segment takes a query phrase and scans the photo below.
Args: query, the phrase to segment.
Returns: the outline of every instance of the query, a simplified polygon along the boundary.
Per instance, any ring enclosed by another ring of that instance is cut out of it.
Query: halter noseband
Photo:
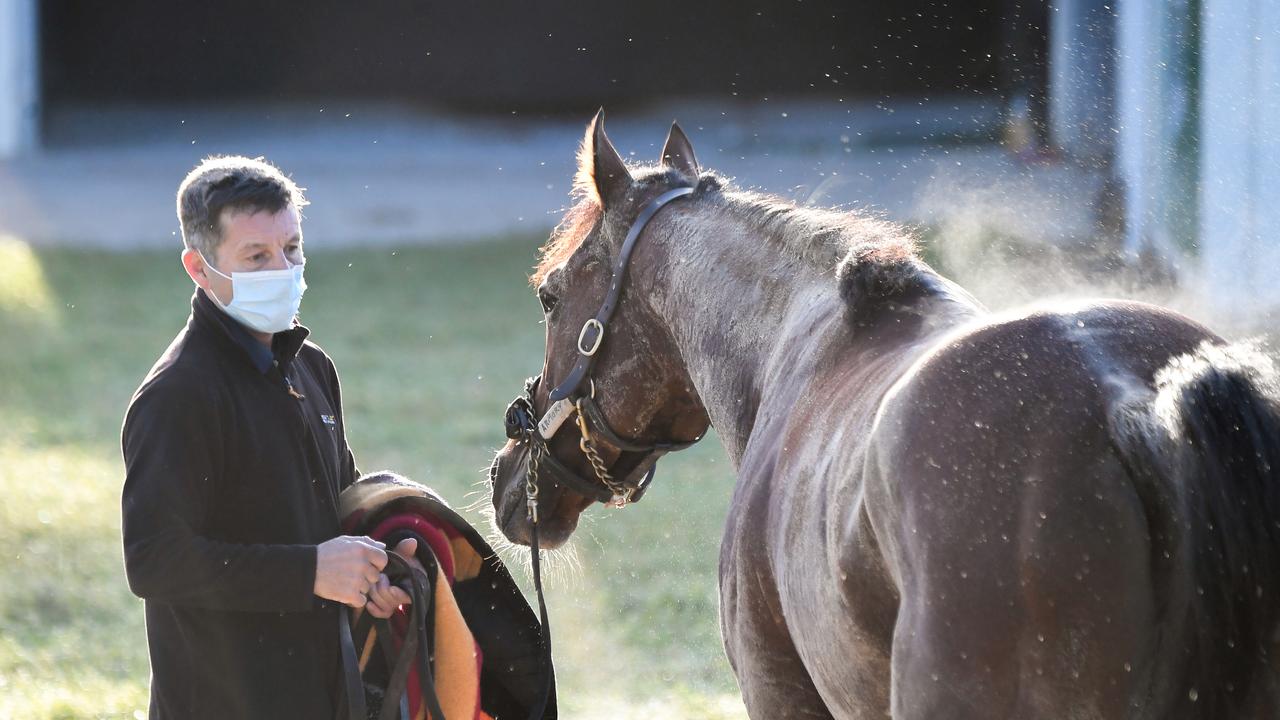
[[[631,225],[614,268],[609,291],[598,312],[582,326],[577,342],[578,360],[564,381],[549,393],[550,407],[540,419],[537,415],[533,398],[542,379],[540,375],[526,381],[524,391],[508,407],[504,421],[507,436],[529,446],[530,454],[526,487],[531,522],[537,524],[537,499],[540,472],[546,471],[556,483],[595,501],[621,506],[640,499],[652,480],[658,459],[669,452],[686,448],[697,442],[641,444],[624,439],[611,429],[595,401],[596,389],[590,374],[603,341],[606,329],[616,310],[634,249],[643,230],[661,208],[672,201],[692,194],[695,188],[681,187],[664,192],[645,206]],[[548,443],[565,421],[576,414],[581,435],[580,448],[589,460],[596,476],[595,482],[582,477],[555,458],[549,450]],[[624,479],[614,479],[601,458],[594,442],[596,436],[619,451],[645,454]],[[585,383],[588,392],[581,392]]]

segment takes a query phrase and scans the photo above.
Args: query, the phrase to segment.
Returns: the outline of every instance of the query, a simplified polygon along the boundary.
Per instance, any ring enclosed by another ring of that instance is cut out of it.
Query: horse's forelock
[[[535,287],[541,284],[549,272],[565,261],[579,248],[586,237],[603,215],[603,208],[594,182],[590,138],[589,134],[579,149],[579,169],[575,177],[572,195],[579,199],[564,216],[540,251],[539,260],[529,282]],[[652,165],[634,169],[636,185],[644,187],[662,186],[674,187],[684,179],[678,171],[664,166]],[[695,187],[700,195],[720,189],[720,182],[712,173],[703,173]]]
[[[602,207],[596,198],[588,196],[579,200],[564,216],[540,251],[539,260],[530,279],[530,283],[535,287],[539,286],[551,271],[569,258],[578,248],[602,215]]]

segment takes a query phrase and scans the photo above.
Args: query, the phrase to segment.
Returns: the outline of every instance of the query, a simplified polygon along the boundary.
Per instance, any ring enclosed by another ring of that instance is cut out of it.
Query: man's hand
[[[314,595],[339,602],[359,609],[366,605],[367,595],[380,579],[386,580],[380,573],[387,563],[384,544],[368,537],[340,536],[318,545]]]
[[[384,575],[380,575],[368,595],[368,603],[366,610],[375,617],[382,618],[389,618],[400,606],[411,602],[410,596],[401,588],[390,584],[389,579]],[[393,551],[418,569],[423,569],[420,563],[416,558],[417,539],[408,538],[399,542]]]

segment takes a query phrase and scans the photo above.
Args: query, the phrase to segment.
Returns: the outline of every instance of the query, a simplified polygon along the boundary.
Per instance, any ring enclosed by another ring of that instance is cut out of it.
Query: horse
[[[673,124],[657,164],[629,167],[609,141],[600,113],[589,124],[579,152],[575,202],[544,247],[531,280],[546,317],[546,349],[542,371],[519,402],[543,432],[511,432],[489,468],[495,524],[514,543],[556,547],[570,537],[582,512],[597,501],[626,504],[648,487],[656,454],[693,442],[712,426],[737,473],[719,558],[720,621],[724,647],[751,718],[1272,718],[1280,716],[1277,616],[1280,604],[1280,375],[1262,347],[1231,342],[1174,311],[1134,301],[1084,300],[996,314],[922,261],[907,230],[864,214],[809,207],[741,188],[699,165],[687,134]]]

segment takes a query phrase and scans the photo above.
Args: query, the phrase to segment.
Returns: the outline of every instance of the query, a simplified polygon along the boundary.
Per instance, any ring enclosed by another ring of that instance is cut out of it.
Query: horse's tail
[[[1113,426],[1148,507],[1153,541],[1153,564],[1166,632],[1160,663],[1175,673],[1172,717],[1237,719],[1271,690],[1267,667],[1280,611],[1280,377],[1273,362],[1253,344],[1220,345],[1206,342],[1192,353],[1175,358],[1156,375],[1156,392]]]

